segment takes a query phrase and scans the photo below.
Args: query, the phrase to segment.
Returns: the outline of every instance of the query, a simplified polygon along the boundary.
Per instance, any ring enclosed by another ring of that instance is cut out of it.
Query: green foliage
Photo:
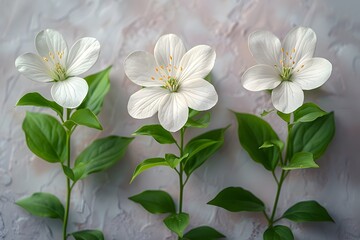
[[[66,133],[64,129],[60,123],[53,117],[49,115],[40,113],[35,113],[27,112],[22,127],[25,133],[26,141],[27,145],[32,152],[39,157],[47,161],[52,163],[59,162],[64,162],[67,158],[66,137]]]
[[[32,106],[41,107],[50,108],[53,110],[61,117],[63,116],[63,108],[55,102],[53,101],[51,101],[43,97],[43,96],[36,92],[31,92],[33,93],[29,93],[25,94],[17,103],[16,106]]]
[[[258,198],[250,192],[240,187],[228,187],[223,190],[212,200],[208,204],[220,207],[232,212],[239,212],[243,211],[256,212],[265,210],[265,206],[263,202]]]
[[[64,216],[64,208],[62,204],[59,199],[55,196],[49,193],[39,192],[37,192],[28,197],[17,201],[16,204],[28,211],[30,213],[37,216],[51,218],[57,218],[61,220],[63,220]]]
[[[225,238],[225,236],[219,232],[212,228],[207,226],[202,226],[193,229],[188,232],[183,236],[183,240],[214,240],[218,239]]]
[[[149,169],[153,167],[160,166],[169,166],[168,162],[163,158],[151,158],[145,160],[137,166],[134,172],[131,180],[130,183],[140,174],[144,171]]]
[[[327,113],[319,107],[313,103],[306,103],[304,104],[294,112],[294,123],[301,122],[311,122],[322,116],[326,115]]]
[[[104,99],[110,88],[110,84],[109,75],[111,68],[112,67],[109,67],[99,72],[89,76],[85,77],[86,82],[87,81],[89,88],[87,95],[83,102],[78,108],[79,109],[87,108],[88,109],[96,115],[100,113],[103,103]]]
[[[279,111],[277,111],[277,115],[283,120],[288,123],[290,123],[291,119],[291,114],[286,114]]]
[[[81,125],[96,129],[101,130],[103,129],[96,115],[88,109],[84,108],[85,109],[80,109],[75,111],[71,116],[69,120],[68,120],[63,124],[69,129],[71,129],[73,125],[78,124],[76,125]]]
[[[167,192],[159,190],[148,190],[136,195],[128,198],[131,200],[135,202],[140,204],[142,206],[149,212],[154,214],[171,213],[175,213],[176,211],[174,202],[172,198]]]
[[[76,232],[75,232],[68,234],[75,238],[75,240],[103,240],[105,239],[103,233],[101,231],[97,230],[84,230]]]
[[[263,240],[294,240],[294,237],[291,231],[288,227],[280,225],[276,225],[278,226],[271,226],[265,231]]]
[[[208,126],[210,122],[210,116],[211,116],[210,112],[208,112],[204,114],[200,117],[198,118],[191,118],[189,117],[185,125],[185,127],[203,128],[209,127]]]
[[[189,224],[189,218],[190,220],[189,214],[185,213],[180,213],[176,214],[173,214],[164,219],[164,223],[171,231],[175,233],[180,237],[182,238],[183,237],[183,233],[186,228]]]
[[[257,162],[262,164],[267,170],[274,170],[279,160],[279,153],[278,149],[274,148],[265,148],[261,147],[264,143],[269,142],[280,141],[277,135],[272,128],[267,122],[260,118],[256,116],[251,114],[241,113],[235,113],[238,123],[238,134],[240,142],[242,146],[248,153],[253,160]]]
[[[96,140],[89,146],[76,158],[75,163],[73,170],[75,178],[75,181],[84,178],[88,175],[94,173],[105,170],[117,162],[125,153],[127,147],[133,139],[133,138],[122,137],[118,136],[111,136]]]
[[[282,168],[285,170],[303,169],[308,168],[318,168],[319,166],[315,163],[313,158],[313,154],[308,152],[299,152],[294,154],[289,164],[285,167]]]
[[[153,125],[147,125],[142,127],[133,133],[134,136],[141,135],[152,136],[155,140],[161,144],[171,144],[176,143],[176,141],[172,135],[171,133],[164,129],[161,125],[157,124]]]
[[[304,202],[299,202],[297,203],[291,207],[283,214],[282,218],[285,218],[295,222],[334,222],[334,221],[329,214],[325,208],[315,201],[302,201]]]
[[[184,155],[180,158],[173,154],[166,154],[165,156],[165,160],[168,164],[170,167],[174,169],[175,168],[190,155],[188,153]]]

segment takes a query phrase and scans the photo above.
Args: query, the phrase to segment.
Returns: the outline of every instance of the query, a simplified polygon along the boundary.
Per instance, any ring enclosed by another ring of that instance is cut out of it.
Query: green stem
[[[184,185],[183,178],[184,166],[182,162],[180,163],[179,176],[179,184],[180,188],[179,199],[179,213],[182,213],[183,205],[183,194],[185,183]],[[183,157],[184,145],[184,136],[185,130],[183,127],[180,131],[180,149],[179,147],[180,153],[180,158]]]
[[[272,226],[274,222],[274,218],[276,213],[278,203],[281,191],[282,186],[285,179],[285,175],[286,171],[284,170],[283,169],[278,183],[278,185],[276,195],[273,208],[272,213],[270,217],[269,224],[269,226]]]

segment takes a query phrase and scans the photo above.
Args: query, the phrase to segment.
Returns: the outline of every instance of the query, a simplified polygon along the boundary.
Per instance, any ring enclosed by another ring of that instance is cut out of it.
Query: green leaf
[[[103,233],[101,231],[97,230],[83,230],[81,231],[75,232],[68,234],[71,235],[76,239],[74,240],[103,240],[105,239]]]
[[[185,163],[184,169],[187,176],[189,176],[199,167],[206,161],[218,150],[223,146],[224,140],[224,136],[225,132],[228,127],[222,128],[213,130],[200,135],[196,137],[189,141],[184,150],[185,153],[190,153]]]
[[[64,129],[60,123],[53,117],[46,114],[27,112],[22,127],[25,133],[26,141],[27,145],[32,152],[39,157],[47,161],[52,163],[65,161],[67,158],[66,137],[66,133]]]
[[[86,97],[83,102],[78,108],[79,109],[87,108],[91,111],[96,115],[100,113],[103,103],[104,99],[110,88],[110,84],[109,75],[111,68],[111,66],[99,72],[89,76],[85,77],[85,79],[89,85],[89,89]]]
[[[130,183],[141,173],[146,170],[147,170],[153,167],[160,166],[169,166],[168,162],[163,158],[151,158],[145,160],[137,166],[134,172],[131,180]]]
[[[315,104],[313,103],[306,103],[304,104],[294,112],[294,123],[299,122],[311,122],[318,118],[328,114]]]
[[[164,223],[171,231],[175,233],[180,237],[182,238],[183,237],[183,233],[186,228],[189,224],[189,214],[185,213],[181,213],[177,214],[173,214],[164,219]]]
[[[85,177],[90,174],[105,170],[110,167],[123,157],[126,151],[127,147],[133,139],[133,138],[122,137],[118,136],[111,136],[96,140],[89,146],[79,155],[75,161],[75,165],[73,169],[76,181]]]
[[[72,169],[65,165],[62,165],[63,171],[68,178],[74,181],[75,178],[74,173]]]
[[[275,226],[270,226],[264,233],[264,240],[294,240],[294,238],[293,234],[289,228],[285,226],[279,225]]]
[[[264,110],[263,111],[260,115],[261,117],[265,117],[266,116],[270,113],[274,111],[276,109],[272,109],[268,111]]]
[[[43,97],[43,96],[36,92],[31,92],[33,93],[28,93],[23,96],[17,103],[16,106],[30,106],[43,107],[50,108],[55,111],[58,115],[62,117],[63,115],[63,108],[55,102],[53,101],[51,101]]]
[[[152,136],[155,140],[161,144],[171,144],[176,143],[176,141],[172,135],[171,133],[164,129],[161,125],[157,124],[153,125],[147,125],[142,127],[133,133],[134,136],[141,135]]]
[[[290,123],[291,119],[291,114],[286,114],[279,111],[277,111],[277,115],[283,120],[288,123]]]
[[[272,140],[264,142],[265,143],[258,148],[260,149],[264,148],[277,147],[279,151],[280,154],[284,148],[284,143],[280,140],[275,139],[273,140]]]
[[[207,113],[206,113],[199,118],[196,119],[192,118],[188,118],[188,119],[185,125],[186,127],[203,128],[207,128],[210,122],[210,118],[211,114],[209,112]]]
[[[289,164],[285,167],[282,168],[285,170],[303,169],[308,168],[316,168],[320,167],[314,162],[313,154],[308,152],[299,152],[294,154]]]
[[[219,232],[212,228],[207,226],[202,226],[193,229],[186,233],[183,238],[185,240],[213,240],[218,239],[225,238],[225,236]]]
[[[200,112],[193,109],[190,109],[189,107],[189,114],[188,118],[191,118],[197,116]]]
[[[71,121],[79,125],[82,125],[101,130],[103,129],[96,115],[88,109],[84,108],[85,109],[80,109],[75,111],[71,116],[70,121]]]
[[[207,81],[211,83],[213,79],[213,74],[210,72],[204,79]]]
[[[333,138],[335,131],[335,124],[333,111],[311,122],[301,122],[294,124],[291,130],[289,135],[288,154],[290,160],[294,154],[298,152],[309,152],[313,153],[315,160],[319,158],[323,154]]]
[[[334,221],[329,214],[325,208],[315,201],[302,201],[304,202],[299,202],[294,205],[287,210],[283,215],[282,218],[286,218],[292,221],[297,222],[317,222],[321,221],[326,222],[334,222]]]
[[[173,154],[165,154],[165,160],[171,168],[176,168],[180,162],[184,161],[189,155],[188,153],[186,154],[180,158]]]
[[[16,202],[16,204],[23,208],[32,214],[37,216],[51,218],[57,218],[63,220],[64,218],[64,208],[62,204],[59,199],[55,196],[49,193],[39,192],[33,194],[29,197],[22,199]]]
[[[277,148],[260,148],[265,142],[272,141],[280,141],[280,140],[275,132],[269,124],[261,118],[251,114],[241,113],[235,113],[238,123],[238,134],[240,143],[254,161],[262,164],[266,169],[271,171],[275,169],[279,160],[279,152]]]
[[[232,212],[239,212],[243,211],[256,212],[265,210],[265,206],[263,202],[258,198],[250,192],[240,187],[228,187],[223,190],[212,200],[207,204],[220,207]]]
[[[131,200],[135,202],[140,204],[143,207],[149,212],[153,214],[171,213],[175,213],[176,211],[175,205],[173,200],[172,198],[167,192],[159,190],[148,190],[136,195],[128,198]]]

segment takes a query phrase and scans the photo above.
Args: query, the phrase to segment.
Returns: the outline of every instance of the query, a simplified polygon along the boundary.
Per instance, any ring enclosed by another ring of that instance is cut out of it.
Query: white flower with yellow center
[[[138,85],[144,87],[130,97],[128,104],[128,111],[131,116],[138,119],[142,119],[150,117],[158,112],[158,117],[161,125],[169,131],[174,132],[182,128],[185,124],[188,118],[188,108],[200,111],[208,110],[214,106],[217,102],[218,96],[212,84],[204,79],[210,72],[213,68],[216,56],[215,52],[211,47],[204,45],[199,45],[194,47],[187,52],[181,39],[172,33],[161,37],[156,44],[154,51],[154,55],[143,51],[134,52],[129,55],[124,62],[124,66],[125,72],[129,79]]]
[[[272,90],[272,101],[275,108],[284,113],[290,113],[294,111],[303,104],[304,98],[303,90],[310,90],[319,87],[325,83],[331,74],[332,66],[330,62],[323,58],[313,58],[316,42],[316,34],[312,29],[303,27],[298,27],[291,30],[285,38],[282,45],[279,39],[270,32],[266,31],[260,31],[252,33],[249,37],[249,48],[251,52],[258,64],[248,69],[242,76],[242,83],[245,89],[252,91]]]
[[[70,51],[68,51],[67,45],[61,34],[54,30],[48,29],[39,32],[35,39],[35,43],[38,54],[27,53],[18,57],[14,63],[19,72],[30,79],[39,82],[53,82],[51,93],[52,97],[56,103],[65,108],[75,108],[79,106],[87,95],[88,89],[88,83],[83,79],[76,76],[85,72],[91,68],[98,59],[100,48],[99,42],[94,38],[87,37],[80,39],[71,47]]]

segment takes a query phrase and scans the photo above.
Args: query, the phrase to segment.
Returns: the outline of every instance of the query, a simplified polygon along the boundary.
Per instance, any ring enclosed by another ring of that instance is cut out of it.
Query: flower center
[[[280,78],[281,76],[282,81],[291,81],[292,76],[295,71],[298,72],[304,67],[304,65],[298,66],[297,65],[295,59],[296,49],[294,48],[290,51],[285,51],[283,47],[282,49],[281,47],[282,57],[280,61],[280,66],[274,64],[275,68],[279,69],[280,73]]]
[[[64,51],[58,51],[56,54],[49,52],[48,56],[44,57],[43,58],[44,61],[51,70],[52,77],[53,77],[55,81],[61,81],[65,80],[68,76],[67,76],[65,67],[62,64],[62,59],[64,55]]]
[[[179,81],[175,78],[172,77],[170,78],[165,82],[164,87],[170,91],[171,92],[176,92],[178,90],[179,86]]]

